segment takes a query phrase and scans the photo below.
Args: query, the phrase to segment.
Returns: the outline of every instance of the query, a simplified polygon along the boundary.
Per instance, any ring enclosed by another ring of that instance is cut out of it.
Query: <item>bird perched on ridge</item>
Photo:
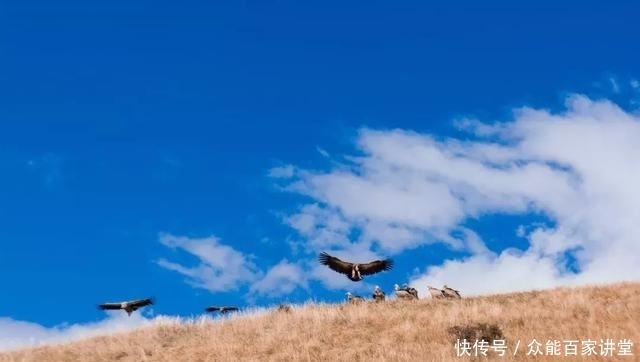
[[[443,292],[446,298],[461,298],[459,291],[451,288],[446,285],[444,285],[443,288]]]
[[[119,302],[111,302],[103,303],[98,305],[99,309],[104,310],[123,310],[130,316],[132,312],[137,310],[148,305],[154,304],[154,298],[145,298],[141,299]]]
[[[393,260],[391,259],[377,260],[366,263],[357,263],[347,262],[323,252],[319,256],[320,263],[327,266],[334,271],[345,275],[352,281],[356,282],[362,280],[364,275],[372,275],[384,271],[392,270],[393,264]]]
[[[445,298],[446,296],[444,291],[438,288],[433,287],[431,286],[427,286],[430,294],[432,298],[439,299]]]
[[[363,297],[358,295],[354,295],[350,292],[347,292],[346,294],[349,303],[353,303],[353,304],[365,302]]]
[[[415,299],[419,299],[418,294],[418,293],[417,289],[413,288],[414,287],[409,287],[407,283],[403,284],[403,289],[408,291]]]
[[[414,288],[409,287],[405,284],[401,289],[398,284],[394,284],[394,288],[396,296],[401,299],[411,300],[415,299],[419,299],[418,296],[417,290]]]
[[[385,293],[381,290],[379,286],[376,285],[374,289],[373,296],[374,301],[379,302],[381,302],[385,300]]]
[[[204,309],[208,312],[213,312],[218,311],[222,314],[225,314],[232,311],[237,311],[238,309],[237,307],[231,306],[221,306],[223,307],[215,306],[210,306]]]

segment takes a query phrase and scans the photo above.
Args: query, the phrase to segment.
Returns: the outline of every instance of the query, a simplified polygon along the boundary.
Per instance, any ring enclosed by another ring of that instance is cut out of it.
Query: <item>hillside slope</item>
[[[452,300],[434,300],[427,298],[412,302],[394,300],[383,303],[367,303],[363,305],[308,305],[295,308],[289,313],[275,311],[260,315],[239,315],[227,319],[197,323],[165,323],[127,333],[89,339],[64,345],[43,347],[0,354],[0,362],[69,362],[73,361],[94,362],[118,361],[122,362],[157,361],[177,362],[216,361],[405,361],[453,361],[476,360],[521,361],[640,361],[640,301],[640,282],[572,289],[563,288],[539,292],[519,293]],[[490,343],[487,357],[475,357],[476,351],[472,348],[469,355],[457,356],[464,350],[455,348],[456,336],[474,339],[474,328],[483,329],[479,334],[499,340]],[[547,355],[546,343],[557,339],[560,348],[557,355]],[[577,340],[577,356],[566,356],[567,340]],[[533,338],[539,342],[542,355],[527,355]],[[587,355],[583,344],[589,339],[595,342],[595,354]],[[502,358],[494,348],[503,339],[508,348]],[[623,347],[619,341],[631,340],[630,355],[622,356]],[[609,355],[604,357],[601,350],[607,339],[611,340]],[[513,352],[519,340],[518,351]],[[487,324],[477,327],[477,323]]]

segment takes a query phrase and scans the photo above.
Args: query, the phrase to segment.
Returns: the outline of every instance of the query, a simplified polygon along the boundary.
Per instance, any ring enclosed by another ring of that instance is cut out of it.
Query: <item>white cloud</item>
[[[467,294],[520,290],[566,285],[640,279],[640,244],[636,239],[640,232],[640,167],[640,119],[606,100],[595,101],[579,94],[567,98],[566,111],[553,114],[548,111],[528,108],[516,109],[512,121],[489,124],[476,120],[457,121],[458,127],[471,133],[472,140],[442,139],[402,129],[386,130],[361,129],[356,147],[361,155],[346,158],[351,161],[322,172],[297,169],[285,189],[308,196],[313,199],[285,221],[305,239],[308,253],[330,248],[363,258],[379,253],[393,255],[420,245],[443,242],[456,249],[466,249],[472,256],[432,266],[418,265],[425,273],[415,276],[412,283],[424,295],[427,285],[449,284]],[[511,246],[518,236],[527,238],[530,245],[525,251],[506,249],[495,253],[488,250],[481,238],[472,230],[461,227],[465,221],[490,213],[527,215],[532,212],[542,213],[554,222],[553,227],[536,224],[524,225],[500,243]],[[569,251],[577,261],[579,271],[576,275],[565,267]],[[320,267],[314,277],[323,278],[331,274]]]
[[[201,288],[210,291],[228,291],[237,290],[242,285],[254,281],[259,278],[261,273],[252,261],[252,256],[244,254],[230,246],[222,244],[219,239],[214,236],[203,238],[191,238],[166,234],[160,234],[160,242],[171,249],[181,249],[194,256],[198,259],[198,265],[191,267],[186,266],[160,258],[157,263],[162,267],[179,273],[187,277],[187,282],[195,287]]]
[[[288,262],[285,258],[269,270],[263,278],[251,286],[250,292],[275,297],[291,293],[298,287],[307,288],[307,280],[304,272],[301,266]]]
[[[349,242],[348,238],[344,235],[349,232],[350,226],[341,214],[337,212],[332,212],[317,204],[308,204],[301,208],[300,212],[290,216],[284,222],[299,232],[311,246],[318,249],[327,248],[334,246],[346,246]]]
[[[36,323],[16,320],[6,317],[0,317],[0,350],[4,351],[38,346],[48,344],[62,343],[90,337],[114,333],[129,331],[155,322],[158,319],[150,319],[145,317],[139,313],[134,313],[129,317],[123,312],[108,312],[108,318],[97,322],[82,324],[65,324],[48,328]]]

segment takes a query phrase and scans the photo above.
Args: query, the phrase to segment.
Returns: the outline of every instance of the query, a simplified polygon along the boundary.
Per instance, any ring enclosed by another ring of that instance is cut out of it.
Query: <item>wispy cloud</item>
[[[322,148],[318,146],[316,148],[317,152],[323,156],[324,157],[329,158],[330,156],[329,152]]]
[[[221,243],[217,237],[213,236],[205,238],[192,238],[167,234],[160,234],[159,242],[172,249],[180,249],[195,257],[199,260],[195,266],[187,266],[161,258],[156,262],[162,267],[179,273],[187,277],[187,282],[195,287],[211,291],[228,291],[237,290],[243,285],[254,281],[261,276],[261,272],[254,263],[252,255],[246,255],[230,246]]]
[[[423,271],[414,276],[413,284],[426,294],[426,285],[451,284],[470,294],[550,287],[560,285],[640,279],[640,244],[635,241],[640,231],[640,190],[640,169],[636,166],[640,155],[640,119],[607,101],[594,101],[580,94],[567,98],[565,111],[553,114],[548,111],[528,108],[516,109],[512,121],[490,124],[473,120],[459,124],[471,134],[472,140],[450,138],[442,140],[429,135],[400,129],[390,130],[361,129],[356,146],[359,156],[346,158],[351,161],[324,172],[296,169],[294,178],[286,181],[285,189],[313,199],[284,220],[297,231],[309,252],[329,247],[349,255],[355,252],[362,258],[379,253],[397,254],[420,245],[443,242],[453,249],[466,250],[471,256],[431,266],[417,265]],[[504,249],[495,252],[488,249],[480,236],[464,225],[467,221],[488,214],[527,214],[540,212],[553,221],[553,227],[537,224],[525,225],[502,242]],[[523,250],[512,249],[518,234],[528,240],[529,246]],[[578,267],[572,268],[567,266],[573,259]]]
[[[632,79],[629,83],[630,86],[633,94],[630,102],[632,106],[637,106],[640,102],[640,81],[636,79]]]
[[[611,77],[608,79],[611,86],[612,91],[617,94],[621,92],[621,89],[619,84],[615,77]]]
[[[286,166],[281,166],[275,167],[270,169],[269,172],[268,176],[270,177],[277,178],[289,178],[293,176],[294,174],[294,167],[291,165],[284,165]]]

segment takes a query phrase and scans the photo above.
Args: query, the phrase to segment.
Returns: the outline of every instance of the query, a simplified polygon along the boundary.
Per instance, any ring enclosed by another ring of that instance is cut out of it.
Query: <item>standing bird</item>
[[[381,290],[379,286],[376,285],[374,289],[373,296],[372,296],[375,301],[377,302],[381,302],[385,300],[385,293]]]
[[[446,298],[456,298],[460,299],[461,297],[459,291],[451,288],[446,285],[444,285],[443,288],[443,292]]]
[[[363,280],[362,275],[370,275],[378,273],[378,272],[391,270],[393,266],[393,260],[390,259],[378,260],[362,264],[343,261],[336,257],[330,255],[324,252],[322,252],[319,257],[320,264],[326,265],[331,269],[339,273],[344,274],[352,281],[356,282]]]
[[[99,309],[104,310],[124,310],[130,316],[132,312],[137,310],[148,305],[154,304],[153,298],[146,298],[142,299],[120,302],[111,302],[100,304],[98,305]]]
[[[414,287],[409,287],[407,283],[403,284],[403,289],[408,291],[415,299],[419,299],[418,294],[418,293],[417,289],[413,288]]]
[[[410,300],[419,299],[418,296],[417,292],[414,288],[410,288],[405,285],[401,289],[398,284],[394,284],[394,288],[396,296],[401,299]]]
[[[238,309],[237,307],[231,306],[224,306],[220,307],[216,306],[210,306],[206,308],[205,307],[205,311],[210,312],[219,311],[221,315],[222,314],[225,314],[232,311],[237,311]]]
[[[364,302],[364,298],[363,297],[358,295],[354,295],[350,292],[347,292],[346,294],[349,303],[355,304]]]
[[[430,294],[432,298],[439,299],[445,298],[446,296],[444,291],[440,289],[430,286],[428,286],[428,289]]]

